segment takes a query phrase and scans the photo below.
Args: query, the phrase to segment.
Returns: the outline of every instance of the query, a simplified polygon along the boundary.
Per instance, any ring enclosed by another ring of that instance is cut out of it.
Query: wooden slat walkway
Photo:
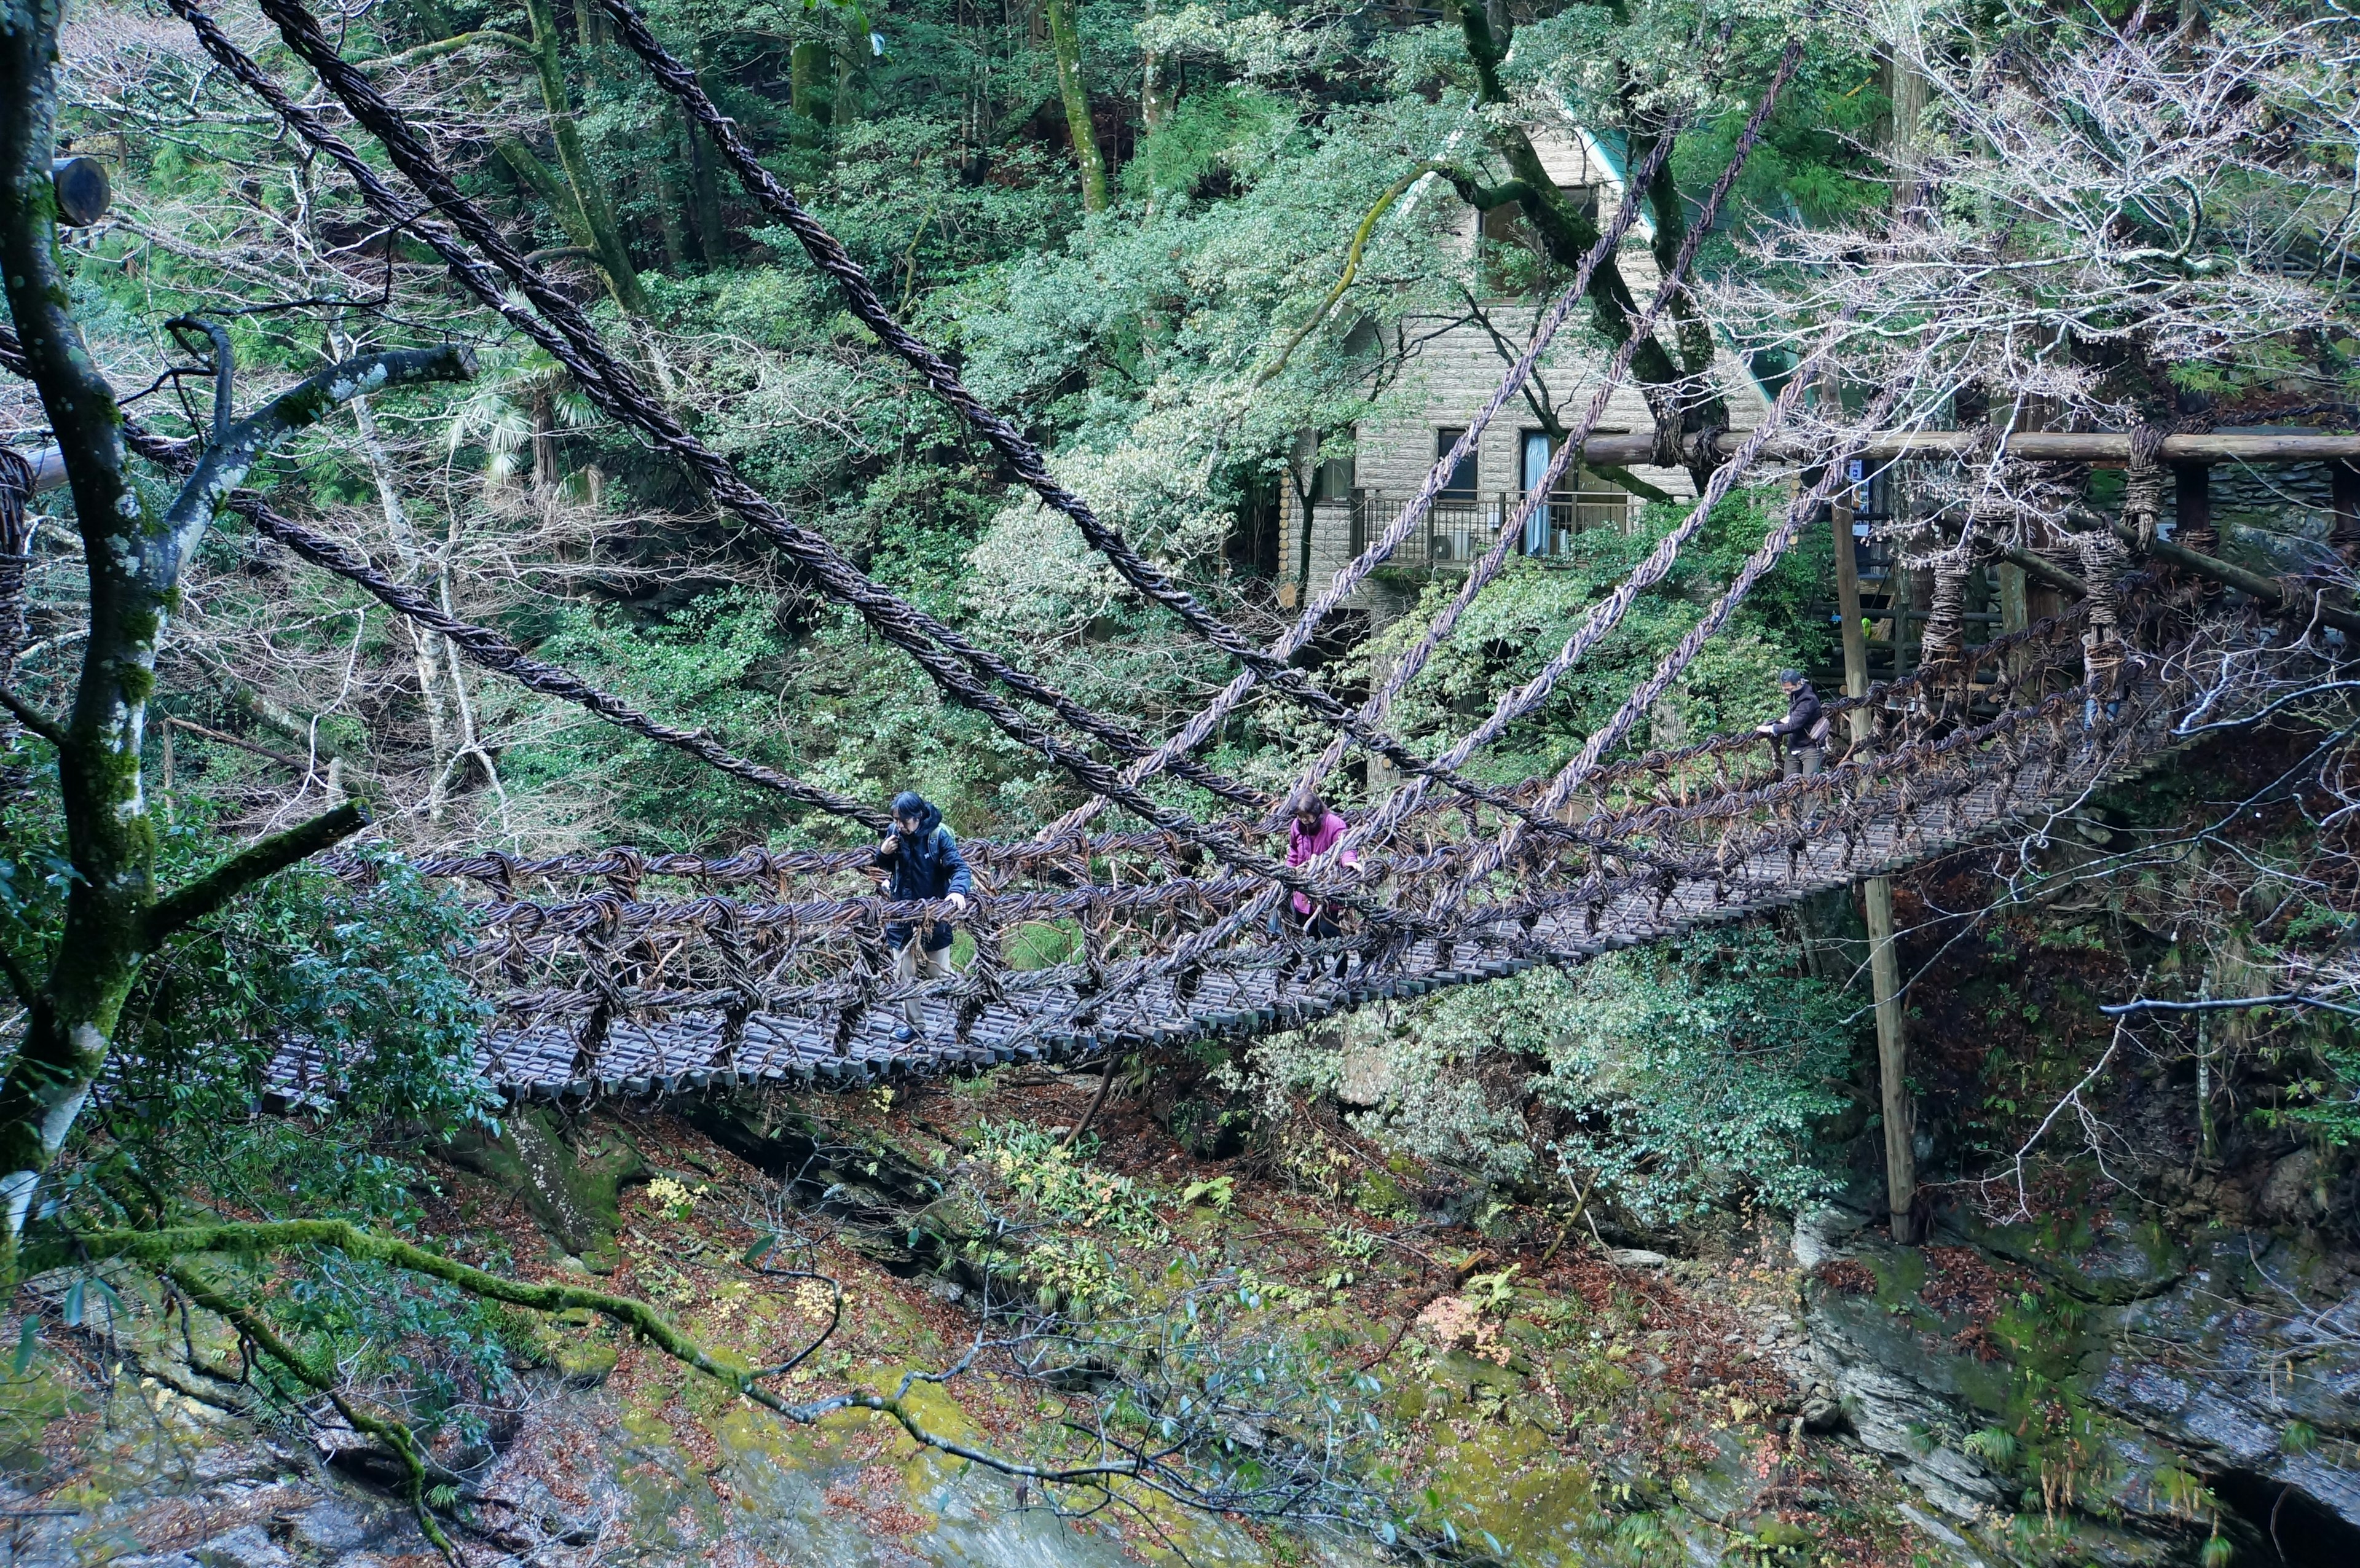
[[[2010,789],[2006,748],[1996,744],[1968,758],[1951,757],[1923,805],[1856,822],[1849,840],[1832,810],[1800,819],[1787,847],[1759,850],[1726,866],[1722,876],[1627,885],[1597,901],[1542,913],[1528,930],[1513,917],[1470,928],[1446,958],[1433,940],[1419,940],[1393,964],[1336,980],[1324,962],[1311,974],[1278,966],[1269,948],[1211,959],[1186,995],[1172,975],[1156,975],[1128,994],[1111,992],[1086,1013],[1067,971],[1033,972],[985,1007],[962,1042],[955,1039],[955,996],[925,998],[926,1039],[905,1045],[890,1039],[902,1018],[898,1004],[867,1007],[838,1051],[839,1011],[809,1017],[759,1010],[747,1017],[733,1046],[719,1010],[677,1010],[644,1019],[615,1015],[595,1051],[595,1074],[584,1073],[581,1020],[545,1016],[494,1027],[484,1040],[481,1067],[493,1084],[518,1099],[643,1098],[746,1087],[853,1087],[895,1077],[956,1073],[1013,1060],[1071,1060],[1146,1044],[1211,1036],[1250,1036],[1296,1028],[1351,1008],[1513,975],[1542,964],[1572,964],[1606,951],[1663,939],[1702,924],[1737,920],[1945,853],[2056,808],[2080,793],[2145,768],[2172,746],[2172,710],[2150,700],[2124,724],[2089,735],[2068,724],[2068,739],[2027,762],[2019,749]],[[281,1095],[296,1100],[333,1091],[313,1051],[290,1046],[274,1072]],[[1776,811],[1764,808],[1752,820],[1775,822]]]

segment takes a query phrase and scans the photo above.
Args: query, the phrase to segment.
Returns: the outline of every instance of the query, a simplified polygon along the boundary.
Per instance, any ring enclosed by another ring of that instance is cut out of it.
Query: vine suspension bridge
[[[2315,590],[2242,572],[2212,556],[2201,528],[2156,542],[2161,478],[2172,462],[2351,460],[2360,439],[2147,428],[2122,435],[1886,429],[1905,389],[1872,387],[1856,426],[1806,394],[1835,381],[1846,319],[1830,319],[1754,430],[1728,431],[1696,388],[1648,387],[1657,430],[1638,438],[1600,433],[1608,395],[1667,311],[1797,60],[1791,49],[1552,463],[1419,637],[1362,703],[1348,705],[1291,664],[1329,615],[1419,529],[1460,460],[1521,389],[1637,218],[1655,163],[1632,169],[1622,201],[1523,353],[1397,517],[1265,647],[1218,616],[1054,478],[1039,450],[896,319],[839,243],[796,201],[625,0],[602,0],[618,37],[716,147],[753,201],[795,235],[858,318],[1130,584],[1234,662],[1236,674],[1207,707],[1161,740],[1092,709],[885,589],[751,485],[642,386],[639,370],[456,183],[429,145],[298,0],[259,3],[332,103],[383,147],[408,193],[239,48],[193,0],[167,0],[217,64],[354,184],[379,219],[432,249],[459,288],[551,355],[603,413],[686,469],[710,501],[918,663],[938,688],[1065,772],[1089,801],[1030,840],[966,844],[979,897],[957,920],[973,944],[962,974],[896,982],[886,928],[949,913],[866,894],[869,850],[747,851],[719,858],[619,850],[537,859],[475,853],[418,863],[470,891],[480,938],[463,960],[495,1014],[481,1048],[486,1076],[516,1097],[578,1101],[769,1084],[835,1084],[1299,1027],[1338,1011],[1588,956],[1772,909],[1974,842],[2136,770],[2174,746],[2224,659],[2332,657],[2313,634],[2360,632],[2360,621]],[[2039,538],[2011,544],[1972,517],[1950,519],[1918,672],[1872,691],[1854,668],[1825,772],[1782,779],[1751,733],[1624,761],[1609,760],[1797,539],[1844,505],[1853,462],[1930,461],[2017,476],[2093,459],[2128,464],[2124,516],[2066,524],[2063,501]],[[1438,757],[1420,756],[1384,728],[1389,710],[1513,556],[1530,514],[1580,460],[1684,467],[1697,479],[1696,504],[1542,665]],[[1672,566],[1718,504],[1767,461],[1801,473],[1782,517],[1697,625],[1558,771],[1503,789],[1464,772],[1469,761],[1546,702]],[[477,664],[804,808],[878,832],[884,814],[660,720],[453,613],[250,493],[224,503],[294,555],[349,581]],[[1197,753],[1256,694],[1295,704],[1334,736],[1284,795],[1221,775]],[[1311,865],[1290,868],[1255,848],[1357,748],[1403,779]],[[1977,647],[1963,637],[1965,573],[2002,551],[2072,598],[2060,613]],[[284,1044],[274,1073],[290,1099],[334,1094],[341,1066],[300,1040]],[[0,474],[5,523],[64,472],[61,459],[10,457]],[[126,426],[127,444],[153,464],[187,471],[204,445]],[[1297,893],[1336,912],[1338,935],[1315,941],[1273,913]],[[1222,802],[1223,817],[1195,817],[1148,787],[1164,779]],[[912,1000],[926,1019],[918,1040],[891,1038]],[[0,335],[0,365],[24,374],[22,353]],[[1109,807],[1140,826],[1095,831]]]

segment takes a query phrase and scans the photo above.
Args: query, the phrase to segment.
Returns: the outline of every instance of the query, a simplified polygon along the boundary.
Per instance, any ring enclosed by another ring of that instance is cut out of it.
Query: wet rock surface
[[[2216,1534],[2252,1563],[2332,1565],[2360,1563],[2360,1336],[2349,1265],[2300,1238],[2223,1229],[2186,1243],[2117,1216],[2101,1214],[2070,1230],[1983,1226],[1957,1217],[1925,1248],[1894,1248],[1863,1209],[1836,1205],[1808,1214],[1795,1230],[1796,1258],[1810,1272],[1805,1294],[1811,1357],[1852,1434],[1981,1547],[2013,1556],[2006,1514],[2063,1520],[2080,1560],[2109,1563],[2195,1563]]]
[[[1120,1568],[1141,1560],[1120,1521],[1064,1519],[1006,1478],[912,1448],[856,1417],[812,1432],[745,1410],[692,1433],[632,1412],[602,1391],[558,1390],[538,1404],[511,1445],[466,1490],[457,1514],[463,1562],[474,1568],[600,1563],[676,1568],[709,1563],[828,1564],[830,1568]],[[442,1562],[402,1504],[359,1486],[235,1421],[194,1423],[167,1417],[113,1453],[107,1472],[62,1495],[0,1494],[14,1530],[13,1563],[104,1568],[424,1568]],[[1191,1562],[1233,1568],[1273,1561],[1250,1532],[1208,1520],[1182,1542]],[[1323,1568],[1375,1568],[1376,1556],[1334,1541],[1314,1550]],[[137,1425],[144,1411],[135,1392],[111,1399],[104,1420]],[[214,1482],[193,1485],[201,1457]]]

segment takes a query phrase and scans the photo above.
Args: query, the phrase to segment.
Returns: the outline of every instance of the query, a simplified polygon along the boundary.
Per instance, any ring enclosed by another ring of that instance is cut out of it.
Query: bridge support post
[[[1830,506],[1846,697],[1856,699],[1866,697],[1868,687],[1866,629],[1863,622],[1854,533],[1853,489],[1848,485],[1838,491]],[[1831,370],[1825,374],[1818,389],[1822,406],[1832,414],[1841,411],[1841,380]],[[1855,745],[1868,740],[1873,731],[1871,716],[1864,705],[1852,710],[1850,715],[1851,735]]]
[[[2003,561],[1995,566],[2001,633],[2008,636],[2024,630],[2031,624],[2029,583],[2025,567]],[[2030,666],[2031,656],[2027,650],[2018,648],[2007,656],[2007,672],[2010,678],[2020,678]],[[2010,698],[2005,706],[2016,706],[2023,701],[2020,694]]]
[[[1840,617],[1846,696],[1856,700],[1866,696],[1868,681],[1866,641],[1861,609],[1858,572],[1853,532],[1854,512],[1849,501],[1852,492],[1848,488],[1839,493],[1844,498],[1830,505],[1834,550],[1838,613]],[[1854,708],[1848,715],[1853,742],[1866,742],[1872,731],[1871,716],[1865,706]]]
[[[1871,947],[1871,975],[1877,1036],[1880,1088],[1891,1232],[1896,1245],[1915,1245],[1923,1239],[1918,1233],[1915,1208],[1917,1187],[1914,1148],[1914,1111],[1907,1086],[1907,1055],[1891,883],[1888,877],[1875,877],[1863,882],[1863,899]]]

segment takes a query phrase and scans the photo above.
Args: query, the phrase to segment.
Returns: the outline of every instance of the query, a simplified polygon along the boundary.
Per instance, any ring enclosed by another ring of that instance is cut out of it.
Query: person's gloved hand
[[[947,900],[952,907],[954,913],[963,912],[968,902],[967,895],[957,892],[953,892],[947,895]]]

